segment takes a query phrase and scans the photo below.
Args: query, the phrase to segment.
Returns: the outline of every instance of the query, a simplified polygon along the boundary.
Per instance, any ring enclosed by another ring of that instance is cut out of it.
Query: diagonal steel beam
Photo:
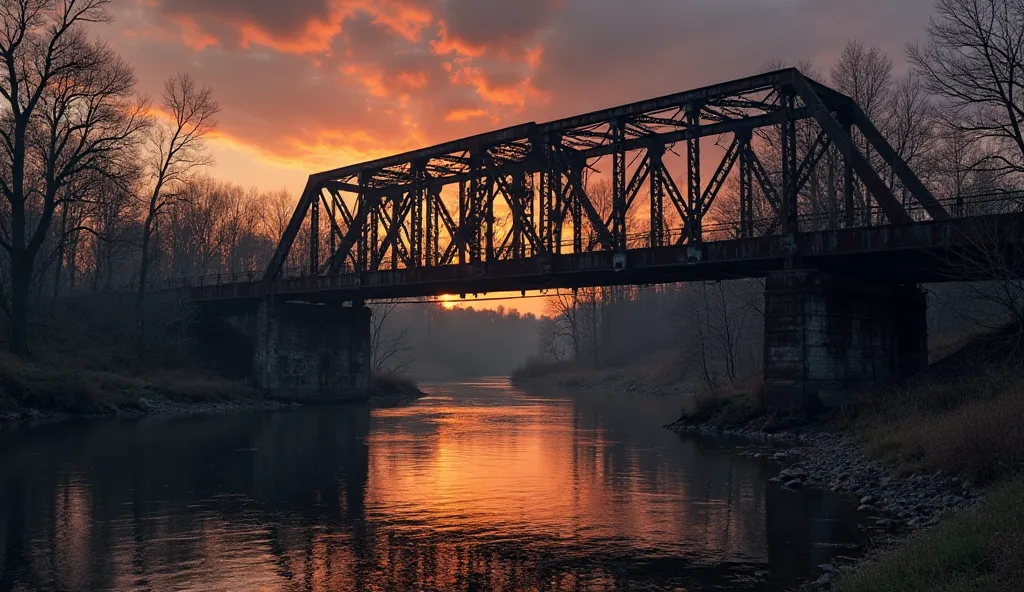
[[[340,272],[346,259],[359,239],[367,222],[370,212],[378,207],[380,202],[380,197],[376,195],[369,195],[362,201],[354,214],[352,225],[348,228],[339,245],[329,260],[328,273],[335,274]],[[379,261],[375,257],[373,261]]]
[[[763,164],[752,149],[748,153],[750,167],[754,177],[757,181],[763,192],[766,200],[774,213],[778,214],[780,203],[778,192],[774,185]]]
[[[701,199],[702,207],[701,217],[708,213],[715,199],[724,185],[737,160],[739,153],[740,141],[739,136],[736,136],[728,148],[711,180],[705,190]]]
[[[797,179],[795,191],[798,195],[809,180],[814,169],[820,160],[826,153],[832,142],[823,130],[820,131],[805,157],[800,164],[797,173]]]
[[[791,77],[791,82],[796,92],[837,148],[849,162],[889,219],[895,224],[906,224],[913,221],[903,206],[853,143],[851,138],[843,132],[843,128],[801,74],[795,70]]]
[[[950,220],[951,216],[919,179],[906,162],[892,147],[857,104],[851,101],[850,105],[857,127],[884,160],[892,169],[903,185],[919,203],[928,212],[932,219],[937,221]]]
[[[288,256],[312,202],[320,191],[319,186],[312,175],[307,182],[296,208],[269,263],[261,283],[261,290],[265,293],[269,290],[273,281],[278,278],[282,271],[284,263]]]

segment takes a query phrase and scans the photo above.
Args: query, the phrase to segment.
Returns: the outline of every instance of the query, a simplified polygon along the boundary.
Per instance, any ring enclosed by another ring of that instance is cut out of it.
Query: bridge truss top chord
[[[284,276],[290,264],[299,263],[303,275],[314,276],[473,264],[598,251],[624,252],[632,248],[695,245],[719,239],[782,235],[815,229],[910,223],[915,217],[940,221],[950,216],[852,99],[790,68],[546,123],[528,123],[311,176],[263,278],[264,287]],[[703,177],[708,137],[718,137],[717,164],[709,178]],[[824,161],[829,170],[828,190],[819,190],[811,180],[818,177]],[[887,168],[885,178],[863,150],[868,146]]]

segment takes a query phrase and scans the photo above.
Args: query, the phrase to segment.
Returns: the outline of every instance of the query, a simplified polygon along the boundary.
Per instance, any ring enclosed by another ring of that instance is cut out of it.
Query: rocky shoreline
[[[830,491],[848,496],[858,504],[858,511],[865,515],[865,524],[871,535],[871,551],[859,558],[852,558],[837,565],[829,564],[820,566],[820,578],[807,585],[807,589],[829,589],[836,574],[871,561],[874,552],[901,542],[912,533],[935,526],[940,520],[975,506],[983,500],[983,490],[974,483],[940,473],[899,475],[884,465],[867,457],[851,435],[822,426],[784,429],[776,432],[765,432],[760,426],[726,427],[677,423],[665,426],[677,432],[739,436],[753,442],[744,454],[760,458],[769,458],[783,465],[783,469],[771,480],[790,490],[817,489]],[[771,448],[757,445],[758,441],[773,444]]]

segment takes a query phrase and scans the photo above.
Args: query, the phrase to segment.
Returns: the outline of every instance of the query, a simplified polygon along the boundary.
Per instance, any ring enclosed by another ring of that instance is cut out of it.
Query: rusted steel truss
[[[934,220],[949,219],[947,213],[852,100],[790,68],[542,124],[529,123],[311,176],[265,275],[265,286],[283,275],[296,245],[303,241],[308,249],[300,274],[315,276],[394,269],[474,264],[593,251],[625,252],[630,249],[699,244],[716,239],[801,232],[801,195],[811,175],[829,149],[841,155],[843,178],[840,222],[848,228],[856,222],[854,193],[862,190],[889,224],[907,224],[913,219],[850,135],[855,128],[898,178],[902,190]],[[738,218],[727,223],[729,236],[723,236],[712,208],[730,178],[737,178]],[[702,138],[718,137],[720,159],[710,178],[702,178]],[[798,141],[798,132],[811,135],[811,141]]]

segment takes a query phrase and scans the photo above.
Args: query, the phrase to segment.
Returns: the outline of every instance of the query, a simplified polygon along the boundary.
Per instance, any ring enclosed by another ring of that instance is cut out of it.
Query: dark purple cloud
[[[136,64],[143,87],[156,96],[162,79],[184,68],[214,88],[223,106],[222,131],[240,143],[277,157],[312,162],[331,157],[346,158],[414,147],[527,120],[544,120],[759,72],[769,60],[809,60],[825,72],[846,41],[854,38],[887,51],[900,68],[904,43],[919,39],[934,0],[436,0],[140,0],[120,11],[115,45]]]

